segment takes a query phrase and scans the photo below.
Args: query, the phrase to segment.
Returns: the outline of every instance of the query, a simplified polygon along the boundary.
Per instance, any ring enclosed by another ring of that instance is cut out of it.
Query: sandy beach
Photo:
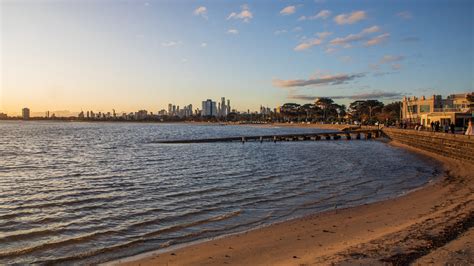
[[[443,162],[443,171],[438,179],[422,188],[400,197],[380,202],[344,209],[338,209],[284,222],[242,233],[195,244],[162,253],[157,251],[112,262],[110,264],[131,265],[221,265],[225,264],[242,265],[281,265],[360,264],[430,264],[441,265],[446,263],[467,264],[474,264],[474,184],[473,180],[474,166],[392,142],[389,144],[399,146],[430,156]]]

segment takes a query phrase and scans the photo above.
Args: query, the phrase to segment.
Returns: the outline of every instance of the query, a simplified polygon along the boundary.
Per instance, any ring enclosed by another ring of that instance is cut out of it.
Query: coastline
[[[283,265],[359,263],[368,264],[379,263],[429,263],[434,261],[441,264],[459,259],[463,262],[471,261],[474,247],[472,242],[474,215],[474,166],[428,152],[419,150],[393,141],[388,144],[432,157],[442,165],[443,171],[437,179],[421,188],[399,197],[364,205],[314,214],[241,233],[192,244],[170,250],[149,252],[144,254],[109,262],[108,265],[194,265],[198,264],[215,265],[227,264],[254,265]],[[458,249],[466,251],[464,255]]]

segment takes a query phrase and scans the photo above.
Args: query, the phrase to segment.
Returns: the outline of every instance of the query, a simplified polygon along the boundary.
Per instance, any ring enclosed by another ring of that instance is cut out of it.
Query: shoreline
[[[473,225],[474,217],[474,184],[473,180],[474,167],[428,152],[420,150],[392,141],[387,144],[427,156],[439,162],[443,171],[434,181],[404,195],[381,201],[348,208],[321,212],[243,232],[186,244],[168,249],[152,251],[108,262],[105,265],[188,265],[203,264],[210,265],[233,264],[261,264],[284,265],[348,263],[409,263],[418,261],[427,263],[433,260],[437,262],[446,261],[459,253],[439,248],[453,242],[452,249],[463,247],[472,248],[469,239],[474,233]],[[461,257],[461,262],[470,258]],[[469,236],[462,237],[463,232]]]

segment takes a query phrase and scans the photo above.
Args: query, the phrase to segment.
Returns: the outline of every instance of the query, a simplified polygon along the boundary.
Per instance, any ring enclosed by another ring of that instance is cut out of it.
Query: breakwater
[[[384,136],[388,137],[390,139],[412,147],[431,152],[443,156],[469,162],[474,162],[474,137],[472,136],[434,132],[430,132],[389,128],[383,128],[382,131]]]

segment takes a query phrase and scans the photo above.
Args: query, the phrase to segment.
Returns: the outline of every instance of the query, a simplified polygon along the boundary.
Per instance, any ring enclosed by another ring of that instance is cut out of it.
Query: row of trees
[[[302,105],[294,103],[287,103],[282,106],[280,110],[280,115],[283,120],[288,121],[316,121],[339,122],[350,122],[357,121],[366,124],[374,124],[375,122],[392,123],[400,119],[400,102],[394,102],[386,105],[378,100],[360,100],[350,103],[348,108],[344,105],[337,104],[330,98],[318,98],[315,102]]]

